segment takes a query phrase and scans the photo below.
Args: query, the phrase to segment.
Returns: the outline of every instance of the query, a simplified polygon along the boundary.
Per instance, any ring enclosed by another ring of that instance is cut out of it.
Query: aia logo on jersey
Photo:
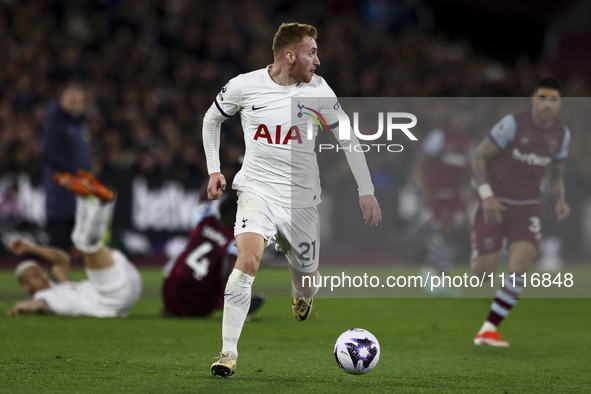
[[[272,144],[281,144],[286,145],[289,141],[293,140],[300,144],[302,143],[301,133],[298,126],[291,126],[285,133],[280,125],[275,126],[275,131],[274,136],[267,125],[260,124],[255,134],[254,139],[258,141],[260,139],[266,140],[267,143]],[[302,106],[298,101],[297,106],[299,110],[296,117],[302,118],[304,113],[314,119],[321,129],[327,130],[328,127],[324,118],[319,112],[303,105]],[[255,108],[253,105],[252,110],[254,110],[265,107],[262,107]],[[303,112],[304,109],[313,112]]]
[[[254,139],[256,142],[260,139],[270,144],[287,144],[291,140],[297,141],[297,143],[301,144],[302,140],[300,132],[298,126],[292,126],[285,132],[280,125],[275,126],[275,130],[273,134],[270,130],[268,126],[264,124],[260,124],[255,134]],[[271,130],[274,127],[270,126]]]

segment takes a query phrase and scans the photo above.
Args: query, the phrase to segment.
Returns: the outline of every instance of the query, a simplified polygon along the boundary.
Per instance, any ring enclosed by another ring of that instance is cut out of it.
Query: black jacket
[[[53,103],[48,110],[47,118],[43,127],[42,140],[42,149],[44,164],[44,185],[46,193],[46,215],[48,219],[74,219],[75,213],[75,198],[73,194],[54,183],[52,178],[54,173],[66,171],[75,174],[78,169],[89,170],[91,165],[90,137],[83,117],[75,118],[63,111],[57,103]]]

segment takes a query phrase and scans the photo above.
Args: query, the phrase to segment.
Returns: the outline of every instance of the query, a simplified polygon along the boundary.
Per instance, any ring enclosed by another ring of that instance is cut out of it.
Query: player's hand
[[[484,218],[484,223],[493,225],[500,224],[502,220],[501,212],[506,210],[506,207],[493,196],[488,197],[482,201],[482,206]]]
[[[10,244],[10,248],[11,252],[17,255],[22,255],[30,251],[31,245],[28,241],[27,241],[23,239],[17,238],[12,240]]]
[[[207,196],[209,200],[216,200],[220,198],[223,194],[223,190],[225,190],[226,186],[226,181],[224,176],[220,172],[210,174],[209,180],[207,188]]]
[[[360,206],[362,211],[365,225],[376,226],[382,221],[382,216],[381,209],[377,200],[374,195],[364,195],[359,198]]]
[[[17,303],[13,308],[12,308],[6,311],[6,315],[9,316],[15,316],[20,314],[26,311],[26,308],[24,304],[27,301],[25,301]]]
[[[555,207],[555,211],[557,218],[558,222],[562,221],[568,217],[570,213],[570,206],[561,198],[559,198],[556,202]]]
[[[36,300],[27,300],[19,302],[12,308],[6,311],[6,316],[15,316],[24,313],[38,312],[43,310],[46,305],[44,301],[40,299]]]

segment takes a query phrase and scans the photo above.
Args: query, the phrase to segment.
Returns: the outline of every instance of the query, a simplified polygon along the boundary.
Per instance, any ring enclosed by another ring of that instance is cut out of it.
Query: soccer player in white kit
[[[75,225],[71,235],[73,244],[82,254],[88,280],[77,282],[69,282],[70,258],[69,254],[60,249],[38,245],[23,239],[12,240],[10,247],[12,252],[18,255],[33,254],[51,263],[51,269],[53,280],[49,280],[41,266],[35,260],[26,260],[17,265],[15,272],[22,289],[32,295],[32,300],[21,301],[8,311],[6,315],[17,315],[23,313],[51,313],[59,315],[103,317],[125,317],[139,298],[142,288],[141,276],[133,264],[119,251],[106,247],[102,240],[113,203],[113,193],[107,193],[106,197],[98,193],[94,193],[94,185],[106,189],[88,174],[83,175],[60,174],[66,182],[60,184],[77,194]]]
[[[236,244],[238,251],[237,262],[226,284],[222,330],[223,344],[219,360],[211,366],[212,375],[226,377],[234,374],[238,352],[237,344],[250,304],[252,283],[259,267],[264,249],[269,243],[276,242],[276,249],[285,253],[288,260],[292,279],[292,309],[297,320],[302,321],[308,317],[316,290],[312,281],[303,282],[302,277],[316,278],[318,274],[319,226],[317,205],[320,201],[320,186],[314,139],[306,134],[306,119],[301,114],[303,108],[312,112],[340,108],[335,94],[325,81],[314,73],[319,64],[316,41],[317,31],[313,26],[289,22],[280,26],[273,40],[274,63],[268,67],[235,77],[224,86],[205,115],[203,125],[203,140],[210,177],[207,191],[209,200],[220,198],[226,186],[226,180],[220,171],[219,152],[221,122],[239,112],[246,146],[243,166],[235,177],[232,187],[238,191],[238,208],[235,227]],[[364,155],[351,149],[344,149],[349,165],[358,184],[360,205],[366,225],[376,226],[381,220],[380,206],[373,194],[374,190]],[[344,148],[358,141],[354,138],[339,141]],[[314,103],[314,97],[321,107],[309,108],[308,102]],[[321,98],[330,98],[330,109]],[[334,135],[338,124],[333,124]]]

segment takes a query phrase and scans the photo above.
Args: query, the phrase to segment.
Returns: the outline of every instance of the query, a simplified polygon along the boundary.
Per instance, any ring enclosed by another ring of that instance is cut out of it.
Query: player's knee
[[[508,268],[510,272],[518,274],[522,274],[528,272],[531,267],[533,262],[533,258],[529,259],[530,258],[520,258],[518,259],[510,260]]]
[[[537,254],[537,250],[533,244],[526,242],[517,242],[510,245],[509,250],[509,262],[508,267],[510,272],[514,272],[518,274],[522,274],[528,271],[531,267],[535,259]]]
[[[258,270],[260,263],[261,257],[255,253],[249,252],[240,252],[236,264],[236,268],[245,273],[252,276],[255,276]]]
[[[102,239],[99,238],[93,239],[79,232],[74,232],[71,236],[72,244],[80,251],[86,254],[91,254],[95,253],[101,249],[104,245]]]
[[[489,270],[484,269],[480,270],[473,270],[473,275],[479,278],[483,278],[481,279],[485,282],[488,282],[491,278],[491,274],[495,273],[494,272],[494,270]]]
[[[472,258],[472,270],[474,275],[480,277],[486,276],[489,274],[494,272],[496,267],[496,255],[491,255],[489,256],[480,256]]]

